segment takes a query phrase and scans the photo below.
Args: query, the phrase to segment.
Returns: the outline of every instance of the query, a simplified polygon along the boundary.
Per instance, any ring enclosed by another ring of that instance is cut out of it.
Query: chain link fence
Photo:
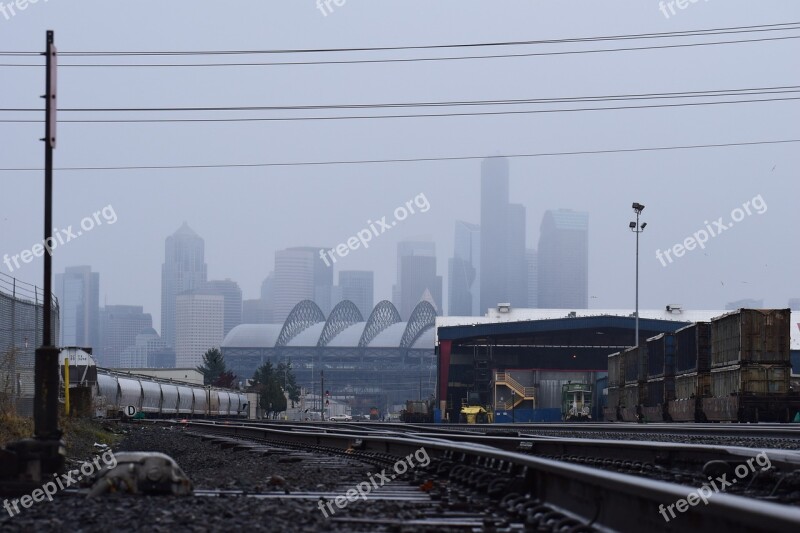
[[[0,272],[0,409],[15,411],[21,416],[32,416],[33,412],[35,349],[42,345],[43,301],[43,289],[23,282]],[[58,345],[59,319],[59,308],[57,299],[53,296],[51,314],[51,333],[54,344]]]

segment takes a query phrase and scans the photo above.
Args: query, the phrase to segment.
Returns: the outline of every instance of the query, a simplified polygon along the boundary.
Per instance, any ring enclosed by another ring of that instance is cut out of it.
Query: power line
[[[764,42],[800,39],[800,35],[782,37],[681,44],[584,50],[552,52],[538,52],[514,54],[502,54],[471,56],[455,56],[423,58],[372,59],[317,61],[270,62],[228,63],[146,63],[138,64],[126,63],[82,64],[60,64],[59,68],[96,68],[158,68],[167,67],[171,68],[240,67],[273,66],[305,66],[359,64],[403,63],[451,61],[494,59],[549,56],[573,55],[618,52],[670,49]],[[42,67],[35,64],[16,64],[2,63],[0,67]]]
[[[784,86],[696,91],[585,96],[549,98],[507,99],[487,100],[390,103],[275,106],[227,106],[205,107],[99,108],[60,108],[58,112],[162,112],[207,111],[211,112],[222,111],[279,111],[304,110],[361,109],[427,107],[447,107],[532,104],[588,102],[623,101],[692,98],[703,98],[737,96],[760,96],[774,94],[794,93],[800,91],[800,86]],[[42,112],[42,108],[0,108],[0,112]]]
[[[798,29],[800,22],[790,22],[773,24],[742,26],[668,32],[568,38],[544,40],[529,40],[515,41],[406,46],[299,49],[244,50],[170,51],[133,51],[99,52],[95,51],[61,52],[59,56],[90,57],[129,56],[171,56],[287,54],[389,51],[487,47],[520,46],[585,42],[690,37],[736,33],[747,33],[771,31],[782,31]],[[39,56],[42,52],[12,52],[2,51],[0,56]]]
[[[359,160],[320,161],[316,162],[253,163],[230,164],[184,165],[115,166],[95,167],[62,167],[54,169],[60,171],[107,171],[152,170],[205,169],[234,168],[283,167],[370,164],[452,161],[481,160],[486,159],[486,155],[479,156],[466,156]],[[800,143],[800,139],[780,140],[674,146],[651,147],[639,148],[537,153],[525,153],[498,155],[489,157],[524,158],[590,155],[686,150],[786,144],[793,143]],[[17,172],[42,171],[42,168],[0,168],[0,172]]]
[[[783,98],[749,99],[714,102],[694,102],[670,104],[656,104],[637,106],[618,106],[591,108],[568,108],[537,110],[468,112],[391,115],[365,115],[292,117],[208,118],[172,119],[73,119],[59,120],[59,123],[82,123],[87,124],[110,123],[168,123],[259,122],[325,121],[338,120],[362,120],[414,118],[433,118],[479,116],[517,115],[622,110],[655,109],[725,105],[800,100],[800,97],[785,97]],[[42,123],[44,120],[12,119],[1,119],[0,123]]]

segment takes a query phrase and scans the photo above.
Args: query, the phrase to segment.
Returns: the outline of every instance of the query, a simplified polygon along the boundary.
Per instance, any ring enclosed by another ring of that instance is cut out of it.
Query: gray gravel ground
[[[317,501],[294,499],[259,499],[240,496],[216,497],[187,497],[110,495],[94,499],[75,494],[58,493],[53,502],[42,501],[12,517],[0,508],[0,532],[105,532],[109,531],[200,532],[249,530],[254,531],[365,531],[385,530],[383,526],[373,522],[377,518],[401,518],[406,520],[418,517],[429,505],[408,502],[369,500],[349,503],[345,509],[337,510],[334,519],[324,517],[317,507]],[[334,467],[319,461],[283,462],[280,455],[258,456],[241,451],[222,450],[217,446],[184,434],[179,428],[134,427],[114,451],[159,451],[172,456],[193,482],[196,489],[232,489],[253,492],[273,492],[334,491],[341,493],[343,488],[367,480],[367,473],[376,471],[374,467],[347,459],[344,468],[339,458],[330,459]],[[417,526],[390,529],[394,531],[423,531]],[[367,519],[366,523],[340,521],[348,517]],[[409,488],[409,483],[398,479],[394,482]]]

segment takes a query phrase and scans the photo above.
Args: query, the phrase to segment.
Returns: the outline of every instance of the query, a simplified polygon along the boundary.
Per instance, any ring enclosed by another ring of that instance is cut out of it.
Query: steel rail
[[[706,505],[697,505],[671,519],[676,524],[666,521],[664,511],[695,491],[676,484],[646,479],[532,456],[475,443],[465,444],[434,439],[383,435],[365,436],[315,431],[292,431],[262,426],[187,422],[186,426],[197,432],[258,441],[274,441],[309,446],[325,446],[343,449],[360,450],[403,456],[423,448],[433,458],[450,460],[458,464],[479,467],[507,476],[515,491],[572,515],[581,517],[587,525],[615,531],[674,531],[675,527],[690,530],[722,530],[728,532],[770,531],[795,533],[800,527],[800,509],[723,493],[713,494]]]

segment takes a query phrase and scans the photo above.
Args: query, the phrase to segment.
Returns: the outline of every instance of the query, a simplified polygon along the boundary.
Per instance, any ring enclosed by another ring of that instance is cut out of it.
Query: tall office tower
[[[742,308],[759,309],[764,308],[764,303],[763,299],[743,299],[727,303],[724,310],[737,310]]]
[[[261,284],[261,299],[260,307],[266,320],[264,323],[274,323],[273,319],[274,313],[275,287],[275,277],[273,272],[270,272]]]
[[[153,328],[147,328],[137,335],[136,334],[134,345],[123,350],[120,356],[120,368],[175,368],[175,355],[174,351],[167,347],[165,343]]]
[[[98,356],[100,365],[110,368],[118,368],[121,364],[121,356],[124,350],[136,344],[136,336],[143,331],[152,328],[152,316],[148,313],[143,313],[143,306],[113,305],[106,305],[100,312],[101,335],[100,348]]]
[[[182,293],[176,296],[176,343],[175,347],[176,367],[181,368],[192,368],[202,365],[202,355],[209,349],[220,346],[224,337],[224,314],[225,300],[223,296],[199,289]]]
[[[272,313],[263,307],[262,299],[258,298],[259,299],[251,299],[243,300],[242,320],[242,324],[269,324],[272,320]]]
[[[55,293],[60,303],[60,342],[62,346],[72,346],[89,347],[97,349],[99,344],[99,273],[92,272],[90,266],[77,266],[66,268],[64,273],[55,275]]]
[[[176,297],[180,293],[197,288],[207,280],[207,266],[204,260],[204,240],[199,236],[185,223],[172,235],[167,238],[165,244],[165,261],[162,266],[161,323],[161,336],[168,346],[175,346],[176,339],[175,327]]]
[[[242,299],[242,292],[238,284],[230,279],[224,280],[212,280],[201,284],[200,290],[213,294],[217,294],[223,296],[224,300],[224,336],[236,326],[242,323],[242,310],[243,306]]]
[[[436,265],[435,244],[431,242],[407,241],[398,243],[398,281],[396,287],[399,300],[395,303],[403,320],[408,320],[415,306],[424,299],[431,300],[438,314],[442,314],[442,277],[436,274]]]
[[[539,278],[538,289],[538,307],[546,309],[588,309],[588,213],[563,209],[547,211],[542,219],[538,252]]]
[[[480,276],[480,303],[481,315],[501,302],[510,302],[510,296],[508,289],[508,263],[509,195],[509,168],[508,159],[501,157],[492,157],[482,160],[481,179],[481,205],[480,234],[481,247]]]
[[[480,253],[480,226],[462,221],[456,221],[455,226],[454,251],[453,256],[448,263],[448,308],[450,316],[480,316]]]
[[[297,247],[275,252],[275,265],[274,274],[275,284],[274,311],[273,322],[282,324],[296,305],[303,300],[314,300],[326,315],[330,312],[333,282],[333,268],[325,265],[319,254],[320,248],[304,247]]]
[[[800,298],[792,298],[788,300],[788,306],[791,310],[796,311],[800,311]]]
[[[358,308],[365,320],[369,317],[374,305],[374,273],[371,271],[340,271],[338,287],[340,292],[339,299],[352,301]]]
[[[530,308],[538,308],[538,255],[536,249],[526,249],[526,258],[528,282],[528,301],[527,306]]]
[[[504,302],[516,307],[524,308],[529,306],[528,299],[528,277],[526,257],[526,211],[524,206],[520,204],[510,204],[508,212],[507,253],[507,293],[508,297]]]

